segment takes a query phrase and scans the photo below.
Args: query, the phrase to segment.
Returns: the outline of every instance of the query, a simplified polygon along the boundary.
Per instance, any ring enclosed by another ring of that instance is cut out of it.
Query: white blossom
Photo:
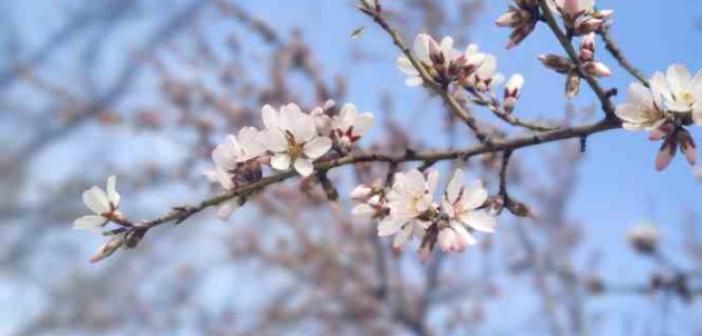
[[[659,108],[659,104],[650,90],[640,83],[636,82],[630,84],[628,92],[629,98],[629,102],[620,105],[616,107],[615,114],[623,121],[622,126],[625,129],[634,131],[639,130],[645,130],[650,131],[659,127],[665,122],[665,113]]]
[[[96,229],[104,225],[113,218],[121,215],[118,210],[120,196],[116,190],[116,176],[112,175],[107,180],[106,190],[96,186],[94,186],[84,192],[82,196],[83,204],[95,214],[83,216],[75,220],[73,227],[77,229]]]
[[[204,174],[213,182],[217,182],[225,189],[229,190],[235,187],[234,178],[239,167],[248,161],[253,160],[265,153],[265,148],[263,145],[263,134],[254,127],[244,127],[239,131],[237,136],[229,135],[225,138],[225,142],[216,146],[212,153],[212,158],[215,164],[215,169]]]
[[[696,124],[702,124],[702,71],[700,71],[693,77],[685,66],[681,65],[672,65],[668,67],[666,74],[657,71],[650,80],[651,88],[654,98],[660,102],[659,106],[672,112],[683,113],[691,113],[692,117]]]
[[[438,181],[438,171],[430,170],[426,176],[418,170],[414,169],[404,173],[396,173],[393,185],[387,196],[387,205],[389,209],[389,215],[378,224],[378,236],[385,236],[395,235],[393,245],[396,249],[403,245],[406,240],[413,236],[423,237],[426,228],[432,223],[425,219],[430,212],[435,211],[437,207],[433,199],[433,194]]]
[[[470,187],[463,187],[463,170],[457,169],[450,181],[443,196],[441,209],[449,217],[449,227],[441,230],[452,230],[452,234],[445,234],[445,246],[440,243],[441,247],[451,251],[459,251],[468,245],[474,244],[475,240],[466,229],[467,226],[471,229],[487,233],[493,233],[497,223],[497,219],[486,210],[481,208],[486,202],[488,198],[487,190],[483,187],[481,181],[476,181],[474,185]]]
[[[503,75],[497,72],[497,60],[495,56],[491,55],[486,55],[484,60],[474,73],[467,78],[465,85],[482,92],[490,91],[493,87],[502,83],[504,79]]]
[[[331,123],[332,135],[342,147],[348,147],[360,139],[373,124],[374,118],[371,113],[367,113],[358,114],[356,107],[352,104],[345,104],[342,108],[339,115],[334,118]]]
[[[276,170],[288,170],[292,167],[301,175],[306,177],[311,175],[313,171],[313,161],[327,153],[331,146],[331,139],[325,136],[318,136],[314,119],[308,114],[303,113],[296,104],[288,104],[277,111],[269,105],[264,106],[262,110],[263,121],[268,131],[263,139],[266,149],[272,152],[271,165]]]

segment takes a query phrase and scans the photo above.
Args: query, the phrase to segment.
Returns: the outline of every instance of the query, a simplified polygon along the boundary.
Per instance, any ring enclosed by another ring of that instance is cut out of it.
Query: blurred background
[[[135,250],[121,251],[97,265],[87,261],[104,237],[70,228],[73,220],[87,211],[79,198],[84,189],[116,174],[124,212],[134,219],[158,217],[173,206],[192,203],[217,193],[201,173],[211,167],[210,152],[227,134],[249,125],[260,126],[260,106],[295,102],[308,110],[331,99],[375,113],[377,123],[360,146],[384,152],[469,146],[465,126],[451,119],[439,101],[421,88],[406,88],[403,75],[394,67],[398,52],[386,36],[348,0],[167,0],[13,0],[0,2],[0,335],[330,335],[464,335],[702,335],[702,231],[699,206],[701,192],[692,170],[679,158],[663,173],[654,172],[653,161],[659,144],[648,142],[644,133],[613,131],[592,136],[583,155],[576,140],[517,150],[509,170],[510,192],[533,209],[538,219],[519,219],[503,214],[496,235],[479,237],[482,244],[457,255],[435,254],[421,263],[413,247],[393,252],[388,240],[375,237],[375,224],[351,219],[348,192],[353,185],[384,176],[386,167],[371,164],[334,170],[330,175],[343,195],[336,206],[327,202],[320,187],[311,181],[292,180],[268,189],[223,223],[209,210],[177,226],[165,225],[152,231]],[[505,50],[508,31],[493,24],[510,2],[499,0],[385,0],[389,20],[409,42],[419,32],[454,36],[461,47],[470,42],[499,57],[499,70],[507,76],[520,71],[527,79],[516,113],[520,117],[580,125],[600,116],[595,97],[586,90],[570,103],[563,96],[563,77],[542,67],[536,56],[562,50],[543,25],[515,50]],[[683,63],[694,72],[702,68],[702,8],[696,0],[601,1],[597,5],[615,10],[612,33],[630,60],[649,75],[674,63]],[[489,155],[465,162],[468,179],[482,178],[493,195],[497,190],[498,159]],[[622,102],[631,79],[600,46],[598,55],[614,72],[602,84],[620,89],[615,101]],[[660,232],[651,250],[627,238],[631,229],[651,225]],[[472,106],[473,114],[515,136],[525,132],[506,128],[486,110]],[[439,165],[445,183],[451,163]]]

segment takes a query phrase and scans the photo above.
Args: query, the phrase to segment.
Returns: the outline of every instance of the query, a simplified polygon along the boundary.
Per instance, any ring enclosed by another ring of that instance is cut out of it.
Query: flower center
[[[680,97],[681,101],[687,104],[691,105],[694,103],[695,99],[693,95],[690,91],[684,90],[683,90],[680,95]]]
[[[286,138],[288,142],[288,146],[287,151],[293,162],[298,158],[302,156],[303,152],[303,144],[297,143],[292,133],[286,130],[285,135],[286,133]]]

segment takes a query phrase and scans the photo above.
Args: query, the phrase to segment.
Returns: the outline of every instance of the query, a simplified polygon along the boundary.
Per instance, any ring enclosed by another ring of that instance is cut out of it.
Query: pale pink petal
[[[304,177],[306,177],[310,176],[313,172],[314,168],[311,160],[302,158],[297,158],[294,163],[294,167],[297,172]]]
[[[274,169],[284,171],[284,170],[288,170],[290,167],[290,163],[291,159],[289,155],[284,153],[280,153],[282,154],[277,154],[272,157],[271,160],[271,165]]]
[[[94,186],[87,190],[82,194],[82,198],[85,205],[92,211],[97,214],[101,214],[110,212],[111,210],[110,204],[106,194],[103,190],[98,187]]]
[[[306,156],[311,159],[316,159],[322,156],[328,152],[332,145],[331,139],[324,137],[316,137],[310,141],[305,144],[303,148],[303,151]]]
[[[96,230],[108,221],[107,219],[101,216],[93,215],[87,215],[79,218],[74,221],[73,226],[74,229],[89,230]]]
[[[121,197],[120,196],[116,190],[116,177],[117,176],[113,175],[108,178],[106,188],[106,192],[108,200],[112,203],[113,206],[118,207],[119,203]]]

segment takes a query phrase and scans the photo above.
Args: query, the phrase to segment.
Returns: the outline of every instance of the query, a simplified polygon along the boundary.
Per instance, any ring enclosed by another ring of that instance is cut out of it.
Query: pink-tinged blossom
[[[116,177],[113,175],[107,179],[106,189],[104,190],[98,186],[94,186],[84,192],[82,196],[84,205],[95,214],[83,216],[75,220],[73,226],[76,229],[85,229],[90,230],[97,229],[109,222],[113,218],[121,216],[118,210],[120,197],[116,190]]]
[[[423,237],[425,230],[432,224],[428,220],[437,207],[432,197],[438,181],[438,171],[430,170],[426,176],[418,170],[414,169],[404,173],[396,173],[393,185],[387,196],[387,205],[389,209],[389,215],[378,224],[378,236],[385,236],[395,235],[393,246],[398,249],[412,236]]]
[[[444,37],[439,44],[430,36],[426,34],[419,34],[415,39],[412,50],[413,55],[419,64],[418,65],[435,81],[441,83],[450,83],[454,81],[459,81],[473,73],[482,64],[485,59],[485,55],[473,51],[478,48],[471,44],[463,54],[454,48],[454,40],[450,37]],[[407,77],[405,83],[409,86],[418,86],[424,83],[421,74],[406,55],[402,54],[397,58],[397,66]]]
[[[365,113],[359,114],[356,108],[353,104],[345,104],[342,108],[338,116],[333,118],[331,124],[331,131],[332,137],[340,147],[347,148],[359,140],[373,124],[374,118],[372,114],[367,112]]]
[[[512,112],[516,103],[519,98],[521,91],[525,81],[524,77],[520,74],[513,74],[510,78],[505,85],[503,97],[503,106],[507,112]]]
[[[660,98],[662,107],[671,112],[686,114],[690,114],[695,123],[702,125],[702,71],[700,71],[693,77],[685,66],[681,65],[670,65],[664,75],[662,72],[656,72],[651,79],[650,82],[654,97]]]
[[[262,110],[263,120],[267,132],[263,140],[266,149],[272,153],[271,165],[274,169],[284,171],[294,168],[299,174],[305,177],[309,176],[314,172],[313,161],[327,153],[331,147],[332,141],[327,137],[318,135],[314,119],[308,114],[303,113],[297,105],[293,104],[282,106],[279,112],[267,104]]]
[[[463,184],[463,173],[461,169],[457,169],[451,179],[443,196],[441,208],[448,218],[448,226],[440,231],[451,230],[444,233],[444,244],[442,244],[441,238],[439,242],[442,249],[450,247],[449,251],[461,251],[465,246],[474,244],[475,240],[465,228],[487,233],[493,233],[497,223],[497,218],[483,208],[488,199],[488,193],[480,181],[476,181],[472,186],[466,188]]]

